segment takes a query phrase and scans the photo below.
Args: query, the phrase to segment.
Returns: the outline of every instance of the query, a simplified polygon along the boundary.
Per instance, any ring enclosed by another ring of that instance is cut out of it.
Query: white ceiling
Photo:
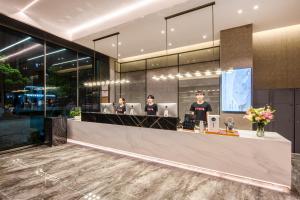
[[[120,58],[130,57],[152,52],[164,50],[166,43],[166,35],[160,32],[165,29],[165,21],[163,17],[210,2],[210,0],[101,0],[40,0],[29,8],[23,13],[18,12],[33,0],[0,0],[0,12],[12,17],[67,39],[69,39],[88,47],[93,48],[93,44],[92,40],[115,32],[120,32],[119,39],[120,42],[119,49]],[[218,40],[220,30],[226,29],[246,24],[253,23],[255,32],[281,27],[297,24],[300,24],[300,0],[215,0],[214,12],[215,32],[214,37]],[[173,48],[210,41],[212,40],[212,22],[211,7],[172,19],[168,21],[168,43],[172,43],[167,48]],[[117,56],[116,46],[111,45],[116,43],[116,36],[96,43],[96,49],[101,52],[116,58]],[[260,9],[254,10],[253,5],[258,5]],[[237,14],[239,9],[243,10],[243,14]],[[94,20],[98,22],[92,27]],[[171,32],[171,27],[176,30]],[[69,33],[73,30],[73,34]],[[206,34],[206,38],[202,37]]]

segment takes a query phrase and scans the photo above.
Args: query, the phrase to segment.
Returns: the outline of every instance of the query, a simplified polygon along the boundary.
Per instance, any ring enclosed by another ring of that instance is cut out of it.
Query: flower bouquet
[[[252,122],[252,123],[257,125],[257,136],[259,137],[263,137],[264,135],[264,127],[269,124],[274,117],[274,114],[275,110],[274,110],[269,106],[264,106],[266,107],[258,108],[252,108],[252,107],[248,109],[245,116],[243,117],[245,118]]]

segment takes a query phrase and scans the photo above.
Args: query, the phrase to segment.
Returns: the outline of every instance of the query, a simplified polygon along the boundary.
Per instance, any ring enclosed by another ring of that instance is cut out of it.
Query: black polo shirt
[[[202,104],[197,104],[199,103],[195,102],[191,105],[190,111],[193,111],[195,116],[195,120],[200,121],[206,121],[207,123],[207,112],[211,112],[212,110],[211,105],[208,103],[204,101]]]
[[[116,108],[116,113],[119,114],[124,114],[126,111],[126,106],[125,105],[121,107],[119,104]]]
[[[158,110],[157,104],[150,105],[146,104],[145,109],[145,113],[146,111],[147,115],[156,115],[156,114]]]

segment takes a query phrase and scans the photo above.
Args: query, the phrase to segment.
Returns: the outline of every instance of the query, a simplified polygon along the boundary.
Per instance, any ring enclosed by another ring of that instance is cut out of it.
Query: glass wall
[[[43,127],[44,107],[44,64],[43,60],[44,48],[43,41],[38,40],[31,37],[30,36],[6,29],[0,26],[0,109],[0,150],[3,150],[20,146],[39,143],[43,141],[44,137]]]
[[[151,94],[155,96],[156,102],[161,103],[174,103],[178,104],[178,80],[174,78],[178,71],[178,54],[174,55],[166,56],[156,58],[148,59],[147,62],[147,90],[148,94]],[[158,81],[158,77],[159,79],[161,81]],[[169,77],[174,77],[172,78]],[[177,105],[176,108],[177,110]]]
[[[53,44],[47,43],[46,54],[46,61],[47,65],[46,70],[46,103],[47,107],[46,112],[46,116],[68,115],[72,108],[76,107],[77,103],[77,61],[77,52],[58,46]]]
[[[220,100],[220,85],[219,78],[220,74],[219,57],[219,48],[211,48],[199,50],[191,52],[183,53],[179,54],[179,74],[181,75],[179,79],[179,110],[180,116],[184,116],[185,113],[189,112],[191,101],[196,101],[195,96],[196,91],[200,90],[204,91],[206,101],[210,103],[212,107],[213,112],[212,110],[211,114],[219,114]]]
[[[99,111],[99,105],[101,93],[99,88],[93,89],[83,86],[86,81],[105,79],[105,70],[109,70],[109,57],[87,50],[88,55],[72,50],[62,46],[34,38],[34,37],[0,26],[0,150],[5,150],[26,145],[37,144],[43,143],[45,137],[44,128],[44,117],[53,117],[61,115],[68,117],[72,108],[79,106],[92,111]],[[97,67],[94,67],[94,55],[97,56],[95,62]]]
[[[125,98],[127,103],[140,103],[143,109],[145,105],[146,87],[145,88],[146,79],[146,73],[145,75],[146,65],[145,60],[140,61],[127,63],[125,63],[120,66],[120,80],[130,80],[130,84],[120,84],[120,91],[121,97]]]
[[[83,83],[88,82],[94,81],[94,78],[95,70],[93,66],[94,61],[93,58],[81,53],[77,55],[79,59],[78,66],[78,71],[79,75],[78,76],[79,102],[79,106],[81,107],[82,111],[94,111],[99,109],[98,103],[99,99],[98,95],[97,94],[97,90],[94,89],[89,87],[85,87]]]
[[[219,114],[220,106],[220,80],[219,46],[212,48],[207,48],[186,52],[164,56],[163,56],[125,63],[120,63],[120,71],[117,67],[115,73],[118,78],[123,79],[127,79],[131,83],[121,86],[120,90],[116,89],[116,97],[121,96],[126,98],[127,102],[134,103],[140,103],[144,106],[146,96],[150,94],[154,95],[156,103],[176,103],[178,118],[183,119],[185,114],[189,112],[190,106],[196,99],[195,94],[197,90],[201,90],[205,92],[206,99],[211,105],[213,110],[211,114]]]

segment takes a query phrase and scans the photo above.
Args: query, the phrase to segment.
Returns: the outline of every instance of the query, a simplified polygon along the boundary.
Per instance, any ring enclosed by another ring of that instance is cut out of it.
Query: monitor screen
[[[252,69],[250,68],[238,68],[240,69],[236,69],[222,72],[221,87],[221,103],[222,111],[225,112],[245,112],[252,104]]]

